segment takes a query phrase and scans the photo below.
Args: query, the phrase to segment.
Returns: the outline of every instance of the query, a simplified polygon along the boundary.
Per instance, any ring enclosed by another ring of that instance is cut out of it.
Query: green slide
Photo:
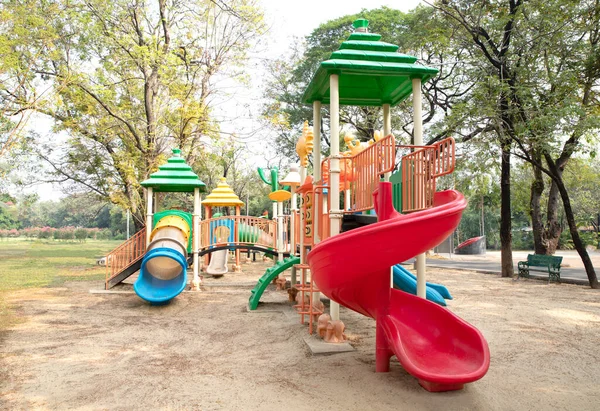
[[[249,299],[249,310],[256,310],[260,299],[264,291],[274,278],[275,278],[281,273],[295,265],[300,263],[300,257],[286,257],[282,262],[277,261],[275,265],[267,269],[264,275],[259,280],[255,288],[251,291],[251,295]]]

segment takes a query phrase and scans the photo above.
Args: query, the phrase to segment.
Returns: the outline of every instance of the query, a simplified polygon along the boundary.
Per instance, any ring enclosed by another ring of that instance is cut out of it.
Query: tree
[[[16,199],[8,194],[0,192],[0,229],[9,229],[20,228],[19,222],[17,218]]]
[[[26,78],[21,89],[15,94],[5,84],[0,94],[3,104],[15,107],[14,114],[22,110],[34,110],[53,118],[56,131],[66,131],[70,137],[67,150],[49,145],[38,147],[37,154],[51,165],[54,182],[72,182],[131,211],[138,228],[144,222],[143,195],[140,183],[164,161],[166,152],[173,147],[181,148],[192,165],[200,154],[202,138],[218,134],[218,126],[211,117],[211,107],[219,93],[215,82],[244,79],[242,66],[249,46],[264,30],[261,13],[253,0],[235,0],[227,3],[198,0],[187,1],[171,0],[101,1],[29,0],[24,2],[7,1],[3,10],[13,24],[3,26],[3,39],[11,38],[10,57],[29,69],[23,73]],[[32,105],[30,96],[41,86],[50,84],[52,92]]]
[[[562,179],[562,173],[571,155],[580,148],[581,138],[596,128],[597,118],[590,104],[595,98],[592,86],[598,78],[597,40],[599,8],[597,2],[582,2],[563,0],[547,2],[536,1],[506,0],[508,1],[468,3],[453,1],[436,2],[436,8],[447,16],[448,22],[462,28],[463,38],[474,46],[476,63],[481,73],[479,80],[484,79],[480,88],[489,95],[487,99],[475,101],[482,107],[486,104],[495,110],[494,125],[502,150],[502,213],[501,231],[503,258],[503,276],[511,275],[513,270],[510,246],[510,159],[511,153],[533,165],[537,179],[532,188],[532,217],[535,232],[540,233],[539,197],[543,189],[541,173],[547,174],[555,185],[555,193],[549,196],[549,221],[556,218],[555,200],[558,192],[562,200],[573,241],[586,269],[591,287],[598,288],[595,271],[579,237],[568,193]],[[556,147],[567,133],[571,135],[563,143],[563,150],[557,153]],[[585,52],[591,52],[592,58],[585,57]]]
[[[425,108],[423,122],[433,141],[449,133],[440,123],[455,100],[462,97],[466,91],[461,83],[461,66],[455,63],[464,51],[458,43],[451,48],[446,47],[453,42],[452,33],[446,29],[447,25],[438,17],[430,7],[419,7],[408,13],[386,7],[377,9],[363,10],[356,14],[341,17],[322,24],[304,39],[304,44],[295,44],[288,58],[283,58],[268,64],[267,69],[270,75],[266,89],[267,102],[263,108],[263,116],[277,133],[276,141],[279,151],[291,158],[295,157],[296,136],[301,132],[303,121],[312,118],[312,108],[302,103],[301,97],[320,63],[328,58],[352,32],[352,22],[359,17],[369,19],[369,31],[380,34],[383,41],[399,45],[402,52],[418,56],[423,64],[437,66],[448,59],[450,63],[443,66],[438,75],[423,86]],[[354,131],[358,140],[367,141],[373,137],[373,131],[383,129],[381,107],[364,107],[342,106],[340,110],[340,121],[346,131]],[[396,133],[396,137],[408,143],[412,140],[412,101],[405,101],[392,109],[392,128]],[[326,155],[329,145],[329,123],[328,106],[323,106],[322,135],[323,142],[322,149]]]

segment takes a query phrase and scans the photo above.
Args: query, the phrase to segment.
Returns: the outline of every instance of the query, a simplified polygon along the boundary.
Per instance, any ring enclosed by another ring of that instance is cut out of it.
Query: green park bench
[[[549,282],[553,280],[560,282],[560,267],[563,257],[561,256],[540,255],[536,254],[529,254],[527,257],[527,261],[518,262],[519,277],[529,277],[530,271],[548,272],[549,276]]]

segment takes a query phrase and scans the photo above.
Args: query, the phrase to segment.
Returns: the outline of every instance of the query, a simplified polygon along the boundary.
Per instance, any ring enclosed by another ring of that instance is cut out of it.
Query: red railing
[[[401,161],[402,179],[402,212],[411,212],[425,209],[433,206],[434,194],[436,190],[436,178],[449,174],[453,172],[455,164],[455,142],[453,138],[448,138],[429,146],[400,146],[404,148],[416,148],[419,150],[402,157]]]
[[[381,178],[385,174],[394,170],[395,164],[395,155],[396,149],[394,136],[390,134],[368,147],[357,155],[340,159],[340,191],[351,190],[348,198],[346,195],[340,196],[344,201],[343,212],[350,213],[358,212],[368,210],[374,208],[373,198],[372,194]],[[323,179],[324,184],[328,185],[328,171],[331,165],[331,157],[322,161]],[[345,200],[349,199],[349,203]]]
[[[144,227],[122,244],[109,253],[106,258],[106,277],[105,282],[107,288],[108,286],[108,282],[134,263],[138,260],[142,258],[146,250],[146,228]]]

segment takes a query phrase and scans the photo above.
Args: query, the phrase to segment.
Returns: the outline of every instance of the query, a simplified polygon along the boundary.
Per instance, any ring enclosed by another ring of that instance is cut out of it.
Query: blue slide
[[[417,295],[416,294],[417,284],[416,276],[398,264],[393,267],[393,280],[394,286],[405,292]],[[446,287],[442,285],[433,283],[426,283],[426,299],[436,303],[442,306],[446,306],[445,299],[453,299]]]
[[[187,282],[187,250],[192,231],[191,215],[177,210],[167,210],[155,215],[156,223],[150,235],[150,242],[143,257],[138,278],[134,285],[134,290],[138,296],[152,304],[158,305],[165,304],[178,295],[185,289]]]
[[[142,262],[138,279],[134,284],[134,290],[139,297],[153,304],[158,305],[167,303],[183,291],[187,282],[187,265],[186,256],[177,250],[166,247],[155,248],[145,254]],[[169,275],[156,275],[162,271],[169,271]],[[166,270],[159,265],[165,265],[169,268]]]

